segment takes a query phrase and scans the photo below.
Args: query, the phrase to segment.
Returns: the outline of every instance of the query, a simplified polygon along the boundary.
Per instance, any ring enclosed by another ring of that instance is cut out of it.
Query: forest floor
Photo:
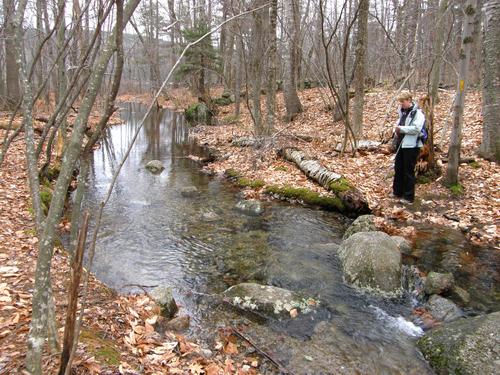
[[[214,348],[208,348],[213,354],[209,359],[205,358],[207,351],[179,334],[168,332],[155,332],[156,322],[160,320],[159,309],[147,295],[120,296],[90,275],[88,293],[80,339],[72,373],[83,374],[213,374],[240,373],[244,367],[246,374],[256,374],[259,361],[254,358],[236,358],[238,347],[233,336],[225,332],[215,338]],[[37,241],[31,207],[26,168],[24,147],[22,134],[12,143],[0,173],[0,374],[19,374],[23,373],[31,311],[31,303],[37,255]],[[68,255],[59,247],[55,251],[52,262],[52,283],[56,306],[56,316],[59,329],[59,338],[62,339],[70,276],[70,264]],[[60,355],[49,353],[47,348],[43,360],[44,373],[57,373]],[[0,130],[0,140],[5,135],[4,130]],[[63,219],[61,229],[68,225]]]
[[[278,157],[276,150],[288,146],[296,146],[322,162],[324,166],[347,177],[365,194],[371,208],[388,230],[398,231],[410,238],[415,234],[415,223],[428,222],[462,229],[474,243],[497,246],[499,238],[497,225],[500,211],[500,171],[498,165],[479,158],[474,154],[481,140],[482,123],[480,95],[474,91],[467,94],[462,157],[475,157],[475,162],[462,164],[460,168],[460,181],[464,188],[462,194],[454,194],[437,180],[417,185],[417,202],[411,206],[402,205],[390,197],[394,157],[381,148],[352,155],[334,151],[342,138],[342,124],[333,122],[318,88],[298,92],[305,110],[290,123],[278,122],[273,144],[266,148],[238,147],[230,145],[234,137],[252,136],[251,118],[243,103],[240,118],[233,118],[233,105],[218,108],[219,126],[197,126],[192,131],[198,142],[220,151],[222,158],[204,167],[220,174],[234,168],[243,177],[262,180],[267,185],[305,187],[326,195],[326,190],[309,180],[293,165]],[[111,374],[159,373],[200,374],[239,373],[256,373],[255,360],[236,357],[238,349],[233,337],[222,332],[211,350],[214,354],[209,360],[204,357],[202,348],[177,334],[155,332],[155,322],[158,318],[158,309],[147,295],[119,296],[91,276],[80,342],[74,364],[78,373]],[[22,133],[12,145],[0,171],[0,348],[0,374],[21,373],[23,366],[31,312],[31,297],[37,253],[37,244],[26,175]],[[386,120],[387,106],[395,93],[388,91],[375,91],[367,94],[365,110],[365,139],[379,140],[382,132],[390,132],[397,118],[395,106]],[[62,328],[65,313],[70,269],[68,256],[58,248],[53,256],[52,273],[58,325]],[[442,101],[436,108],[436,142],[440,147],[439,159],[444,157],[450,130],[442,131],[450,110],[453,92],[441,92]],[[161,104],[173,108],[184,108],[195,101],[185,90],[179,90]],[[59,355],[44,355],[44,367],[48,374],[57,370]],[[244,190],[247,196],[268,199],[261,188]],[[121,96],[121,100],[147,101],[149,96]],[[278,119],[285,113],[281,92],[278,96]],[[0,129],[0,140],[5,133]]]
[[[379,218],[378,223],[387,231],[397,232],[411,239],[416,235],[415,224],[420,223],[430,223],[461,229],[473,243],[497,246],[500,235],[498,229],[500,213],[500,167],[495,163],[479,158],[475,153],[481,141],[482,130],[481,98],[479,92],[469,91],[466,99],[461,158],[472,157],[475,161],[461,164],[459,172],[462,190],[451,190],[442,184],[442,175],[436,179],[421,178],[416,190],[415,204],[406,205],[391,197],[392,188],[394,157],[385,146],[369,151],[358,152],[354,157],[348,151],[342,155],[336,149],[342,140],[344,130],[341,122],[333,122],[331,112],[327,107],[322,90],[318,88],[298,91],[304,110],[289,124],[282,121],[285,111],[282,93],[277,94],[277,122],[272,144],[261,148],[233,146],[232,140],[239,137],[253,137],[253,123],[243,100],[239,118],[234,117],[234,105],[218,107],[218,126],[198,126],[193,129],[193,135],[199,143],[219,151],[222,157],[206,166],[210,171],[221,174],[230,169],[236,170],[241,177],[263,181],[264,185],[304,187],[328,196],[328,191],[310,180],[297,168],[277,155],[277,150],[286,147],[297,147],[322,163],[324,167],[347,178],[365,195],[374,214]],[[397,120],[397,101],[391,108],[387,108],[397,93],[393,91],[375,90],[366,94],[364,113],[364,139],[378,141],[390,135]],[[454,91],[440,91],[441,100],[435,109],[435,143],[439,149],[437,153],[438,162],[444,174],[446,167],[445,159],[451,130],[451,109]],[[264,193],[264,188],[245,190],[249,197],[269,199]],[[222,89],[213,91],[220,96]]]

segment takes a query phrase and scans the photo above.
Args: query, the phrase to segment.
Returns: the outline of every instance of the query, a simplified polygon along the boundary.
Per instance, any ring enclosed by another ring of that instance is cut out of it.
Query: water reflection
[[[120,174],[110,200],[105,209],[94,262],[96,276],[110,286],[122,292],[141,291],[137,286],[167,284],[173,287],[178,301],[192,317],[191,334],[199,338],[212,337],[218,326],[232,323],[242,317],[239,313],[188,292],[217,293],[238,282],[253,281],[304,292],[321,299],[320,312],[289,321],[252,323],[248,332],[298,373],[321,373],[333,367],[344,373],[362,372],[370,367],[379,373],[428,373],[429,369],[414,345],[414,338],[402,331],[394,330],[394,324],[381,318],[374,306],[392,316],[408,316],[412,307],[408,300],[390,301],[361,294],[343,283],[339,262],[328,243],[339,243],[346,223],[342,215],[278,203],[269,204],[261,217],[246,216],[234,209],[238,194],[223,182],[200,173],[198,165],[185,156],[201,152],[188,138],[188,130],[181,115],[166,111],[157,111],[149,117]],[[101,148],[95,151],[86,203],[93,207],[103,198],[115,168],[123,156],[144,112],[142,107],[130,104],[121,113],[127,124],[110,128]],[[143,168],[152,159],[162,160],[166,169],[159,175],[153,175]],[[180,188],[194,185],[200,193],[195,197],[185,198],[180,193]],[[219,220],[205,220],[207,211],[216,214]],[[315,358],[314,364],[304,359],[306,355]]]

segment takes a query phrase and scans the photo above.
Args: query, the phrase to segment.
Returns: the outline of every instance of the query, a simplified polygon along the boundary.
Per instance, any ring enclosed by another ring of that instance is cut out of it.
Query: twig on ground
[[[281,373],[293,375],[293,374],[294,373],[287,369],[280,363],[276,360],[269,354],[263,350],[241,332],[235,328],[231,327],[232,332],[238,337],[250,344],[259,354],[263,356],[271,362],[278,368]]]

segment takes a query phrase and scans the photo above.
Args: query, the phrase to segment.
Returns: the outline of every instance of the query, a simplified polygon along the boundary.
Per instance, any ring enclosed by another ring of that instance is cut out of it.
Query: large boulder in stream
[[[488,374],[497,374],[500,367],[500,312],[496,312],[487,315],[458,320],[454,322],[445,324],[428,332],[418,342],[418,346],[437,374],[459,374],[463,375]]]
[[[401,274],[402,266],[401,255],[396,244],[389,235],[383,232],[375,231],[371,232],[359,232],[352,235],[347,239],[343,241],[338,251],[339,257],[342,262],[344,277],[347,282],[361,288],[386,294],[399,294],[401,291]]]
[[[223,294],[231,305],[243,310],[258,313],[267,317],[280,318],[287,318],[294,317],[300,313],[304,314],[313,311],[319,305],[319,301],[289,290],[267,285],[262,285],[254,283],[242,283],[233,286],[226,290]]]
[[[165,168],[163,164],[160,160],[152,160],[147,163],[145,167],[147,170],[154,174],[158,174],[162,172]]]
[[[377,231],[374,220],[375,216],[373,215],[362,215],[355,219],[345,232],[342,238],[345,240],[354,234],[360,232],[364,232]]]

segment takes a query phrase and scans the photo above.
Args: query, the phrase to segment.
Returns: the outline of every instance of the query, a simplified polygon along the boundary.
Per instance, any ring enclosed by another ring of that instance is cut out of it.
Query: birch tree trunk
[[[445,183],[449,185],[453,185],[458,183],[458,173],[462,135],[463,117],[464,104],[467,85],[467,78],[471,52],[471,48],[473,41],[473,35],[474,17],[477,10],[476,8],[477,0],[467,0],[463,8],[464,15],[462,39],[459,55],[460,60],[459,77],[453,112],[453,125],[448,154],[448,162]]]
[[[500,162],[500,57],[500,0],[486,0],[483,7],[484,12],[483,41],[483,83],[482,88],[483,110],[483,134],[482,141],[479,152],[481,156],[487,159]]]
[[[284,12],[285,30],[288,29],[288,35],[285,35],[286,45],[285,43],[284,66],[283,89],[286,111],[286,120],[291,121],[298,113],[302,112],[302,106],[298,96],[296,86],[298,59],[300,59],[300,51],[298,51],[299,43],[300,13],[299,15],[299,0],[284,0]]]
[[[368,35],[367,33],[369,6],[369,0],[360,0],[359,4],[358,25],[355,50],[356,58],[355,56],[356,64],[354,74],[354,82],[355,94],[353,106],[353,130],[357,139],[361,138],[363,131],[363,116],[365,71],[366,53]]]

